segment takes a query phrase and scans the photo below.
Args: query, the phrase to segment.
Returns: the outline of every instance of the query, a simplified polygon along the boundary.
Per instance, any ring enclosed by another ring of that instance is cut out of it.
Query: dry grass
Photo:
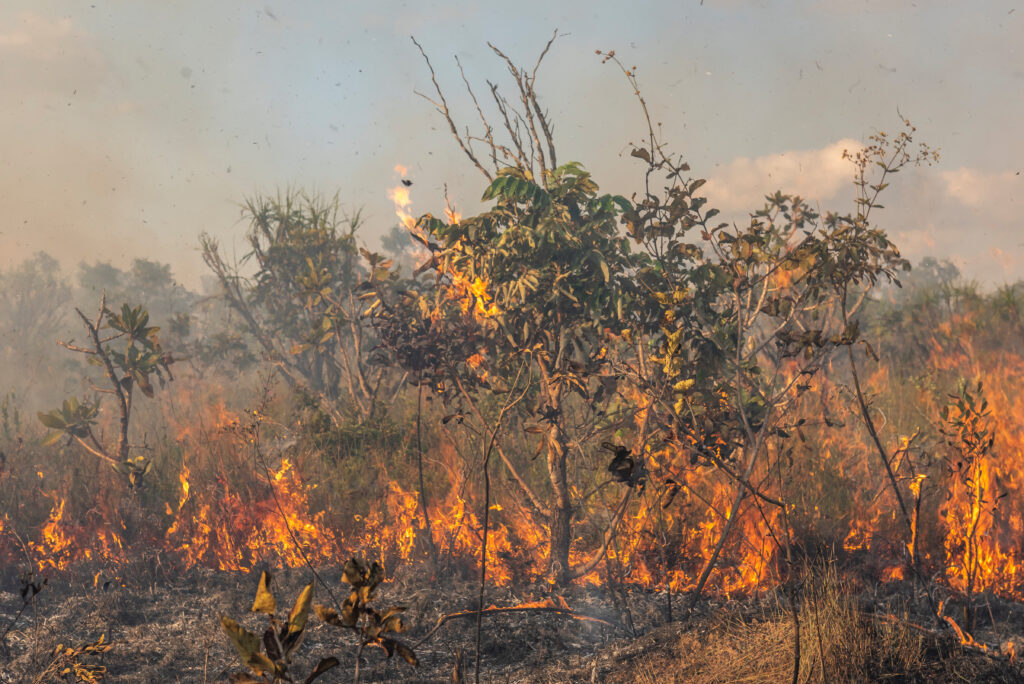
[[[800,624],[801,667],[798,682],[933,681],[1020,681],[1021,673],[1007,663],[964,651],[950,639],[939,638],[896,616],[866,614],[858,607],[854,592],[837,578],[834,570],[826,569],[807,581],[801,593]],[[780,601],[757,614],[717,615],[668,632],[627,656],[611,657],[593,665],[599,682],[617,683],[663,684],[670,681],[700,684],[758,682],[792,682],[794,623],[788,605]]]
[[[896,621],[888,622],[862,615],[849,593],[842,591],[831,571],[805,585],[800,615],[801,682],[828,681],[876,681],[919,670],[925,659],[926,647],[924,635]],[[792,680],[794,623],[785,605],[780,604],[763,619],[733,618],[708,628],[704,634],[688,632],[681,636],[675,674],[683,681],[714,683],[784,681]],[[664,678],[654,675],[647,682],[664,682]]]

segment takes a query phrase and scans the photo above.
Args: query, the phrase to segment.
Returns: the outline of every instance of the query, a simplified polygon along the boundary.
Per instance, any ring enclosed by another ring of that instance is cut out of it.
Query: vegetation
[[[853,679],[926,672],[930,652],[952,632],[961,648],[996,659],[1010,656],[981,600],[1024,596],[1020,441],[1024,416],[1015,387],[1024,377],[1021,284],[986,294],[947,263],[928,259],[914,271],[875,220],[893,173],[938,160],[906,120],[895,137],[880,132],[848,155],[857,199],[848,212],[818,212],[801,197],[774,191],[742,222],[724,222],[701,191],[706,182],[660,140],[633,69],[604,53],[635,95],[644,131],[629,155],[644,188],[632,197],[603,191],[581,162],[559,162],[552,123],[534,87],[548,44],[535,66],[523,69],[493,47],[511,77],[512,96],[490,83],[490,115],[465,81],[483,127],[475,134],[458,125],[430,61],[434,105],[483,181],[480,213],[407,216],[385,255],[360,244],[361,217],[337,201],[291,192],[245,201],[247,254],[235,264],[208,234],[201,251],[218,289],[205,298],[175,285],[168,266],[140,259],[126,271],[107,263],[81,266],[75,286],[45,254],[0,275],[12,295],[0,307],[24,332],[3,337],[4,360],[17,365],[24,347],[60,336],[73,355],[43,355],[39,372],[73,379],[58,388],[17,387],[0,402],[0,567],[56,574],[87,568],[98,590],[203,566],[231,572],[286,566],[313,573],[287,617],[278,615],[269,572],[262,572],[252,610],[267,619],[259,634],[226,616],[220,622],[246,669],[234,681],[311,681],[340,664],[338,655],[307,664],[299,652],[310,614],[355,636],[355,678],[367,646],[418,664],[413,648],[402,640],[404,607],[373,606],[384,573],[401,569],[422,584],[477,578],[475,608],[441,617],[476,617],[476,676],[482,664],[482,618],[519,609],[579,618],[562,598],[485,608],[498,585],[561,591],[600,583],[614,605],[608,620],[635,634],[631,593],[656,595],[665,622],[674,622],[673,597],[686,592],[688,618],[708,593],[718,597],[775,590],[776,612],[716,630],[713,651],[731,646],[730,665],[693,658],[679,668],[710,680],[743,678],[763,653],[797,682],[832,674]],[[902,617],[868,614],[856,606],[847,571],[876,583],[906,582],[913,599]],[[110,648],[103,641],[55,652],[45,676],[101,677],[102,666],[80,665]],[[314,605],[314,585],[343,557],[347,598]],[[61,405],[25,422],[20,405],[54,405]],[[17,619],[44,585],[29,583]],[[69,324],[83,325],[86,342],[70,339]],[[92,318],[75,304],[100,299]],[[142,303],[106,307],[129,294]]]
[[[151,399],[155,394],[154,379],[162,385],[173,378],[169,367],[174,361],[172,354],[163,350],[157,338],[158,327],[149,325],[149,313],[141,306],[131,307],[125,303],[117,314],[106,307],[105,295],[101,297],[98,315],[92,320],[76,309],[88,333],[88,346],[84,347],[68,342],[59,343],[71,351],[87,355],[92,364],[101,367],[108,385],[101,387],[90,381],[90,386],[96,393],[113,396],[117,402],[119,427],[115,444],[102,445],[93,429],[100,410],[100,400],[79,400],[74,397],[65,400],[60,408],[38,415],[40,423],[53,431],[42,442],[43,446],[55,443],[64,437],[76,442],[86,451],[111,465],[117,471],[126,475],[133,488],[151,468],[151,461],[143,456],[131,456],[132,445],[129,440],[135,388]],[[110,344],[117,341],[124,343],[117,348]],[[103,330],[111,330],[112,334],[104,335]]]
[[[296,681],[290,669],[294,653],[302,642],[305,634],[313,593],[314,586],[311,582],[303,588],[287,618],[280,621],[276,616],[276,601],[270,589],[272,577],[268,572],[262,572],[251,612],[267,615],[269,625],[261,637],[247,630],[236,621],[225,616],[221,616],[221,626],[237,650],[244,665],[259,677],[243,673],[235,673],[231,679],[235,682],[265,682]],[[307,684],[338,665],[337,658],[329,657],[320,660],[309,674],[300,680]]]

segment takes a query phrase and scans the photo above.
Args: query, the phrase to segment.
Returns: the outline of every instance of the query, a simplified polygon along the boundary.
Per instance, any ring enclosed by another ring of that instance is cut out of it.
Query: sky
[[[397,222],[386,191],[397,183],[395,164],[408,166],[414,213],[442,213],[445,192],[463,212],[476,210],[485,181],[458,149],[444,122],[418,92],[431,94],[430,74],[409,36],[415,36],[430,55],[460,126],[477,122],[453,58],[458,57],[479,94],[489,79],[512,91],[503,63],[486,46],[490,40],[518,63],[532,65],[555,29],[559,34],[537,78],[537,89],[553,120],[560,160],[583,162],[604,191],[630,194],[643,168],[628,152],[644,131],[641,113],[621,72],[594,54],[612,49],[629,66],[636,66],[643,93],[667,141],[707,183],[710,204],[739,222],[775,189],[800,194],[824,210],[851,211],[852,169],[840,156],[876,131],[898,132],[901,114],[917,125],[916,139],[941,150],[941,163],[895,176],[882,213],[872,217],[915,263],[926,255],[952,259],[968,277],[992,287],[1024,277],[1024,1],[948,2],[937,0],[748,0],[440,2],[350,2],[346,0],[2,0],[0,19],[0,269],[45,250],[71,271],[81,262],[109,261],[124,268],[140,256],[170,264],[178,281],[196,288],[205,272],[197,242],[204,231],[240,255],[245,227],[239,208],[247,197],[292,189],[337,196],[349,212],[363,211],[362,238],[371,249]]]

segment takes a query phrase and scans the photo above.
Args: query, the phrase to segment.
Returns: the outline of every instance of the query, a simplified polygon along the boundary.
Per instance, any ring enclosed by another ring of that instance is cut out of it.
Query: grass
[[[950,638],[930,633],[897,616],[865,613],[858,607],[856,597],[830,567],[817,574],[803,586],[800,611],[800,642],[801,664],[798,682],[845,682],[1020,681],[1021,673],[1009,664],[964,650]],[[688,624],[661,648],[646,649],[646,654],[611,669],[601,681],[652,684],[683,682],[698,684],[727,683],[784,682],[793,681],[793,617],[781,599],[758,615],[718,615]]]

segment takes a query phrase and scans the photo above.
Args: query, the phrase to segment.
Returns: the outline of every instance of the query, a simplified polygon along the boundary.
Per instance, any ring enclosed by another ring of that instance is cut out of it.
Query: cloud
[[[1024,177],[1018,172],[1009,170],[993,172],[964,167],[954,170],[941,173],[941,178],[944,183],[947,196],[965,206],[972,208],[984,208],[996,212],[1006,220],[1018,215],[1024,200]]]
[[[1024,279],[1024,243],[1022,239],[1020,208],[1024,200],[1024,180],[1013,170],[991,170],[974,167],[962,167],[954,170],[908,169],[894,178],[891,194],[885,203],[889,208],[871,219],[889,232],[908,258],[915,263],[925,255],[949,258],[960,267],[965,276],[989,285]]]
[[[842,157],[844,150],[855,151],[862,146],[857,140],[845,138],[819,149],[789,151],[755,158],[739,157],[719,167],[711,176],[706,187],[709,204],[725,212],[751,211],[762,206],[764,196],[777,190],[801,196],[811,203],[824,203],[834,198],[841,189],[850,185],[853,168]]]
[[[17,52],[20,56],[38,59],[57,59],[64,53],[68,38],[72,36],[74,28],[71,20],[66,17],[50,19],[31,12],[23,12],[18,15],[17,23],[7,31],[0,34],[0,50]]]
[[[925,256],[951,258],[967,276],[988,284],[1013,281],[1024,276],[1024,246],[1021,213],[1024,203],[1024,177],[1015,169],[988,169],[965,166],[952,170],[910,168],[889,179],[892,185],[882,200],[887,209],[871,213],[872,223],[887,231],[906,256],[915,263]],[[852,210],[852,166],[841,157],[844,150],[854,151],[862,147],[856,140],[844,138],[818,149],[788,151],[755,158],[739,157],[717,167],[706,186],[709,205],[720,209],[725,219],[743,222],[746,214],[762,206],[765,195],[777,190],[801,196],[813,206],[844,212]]]

